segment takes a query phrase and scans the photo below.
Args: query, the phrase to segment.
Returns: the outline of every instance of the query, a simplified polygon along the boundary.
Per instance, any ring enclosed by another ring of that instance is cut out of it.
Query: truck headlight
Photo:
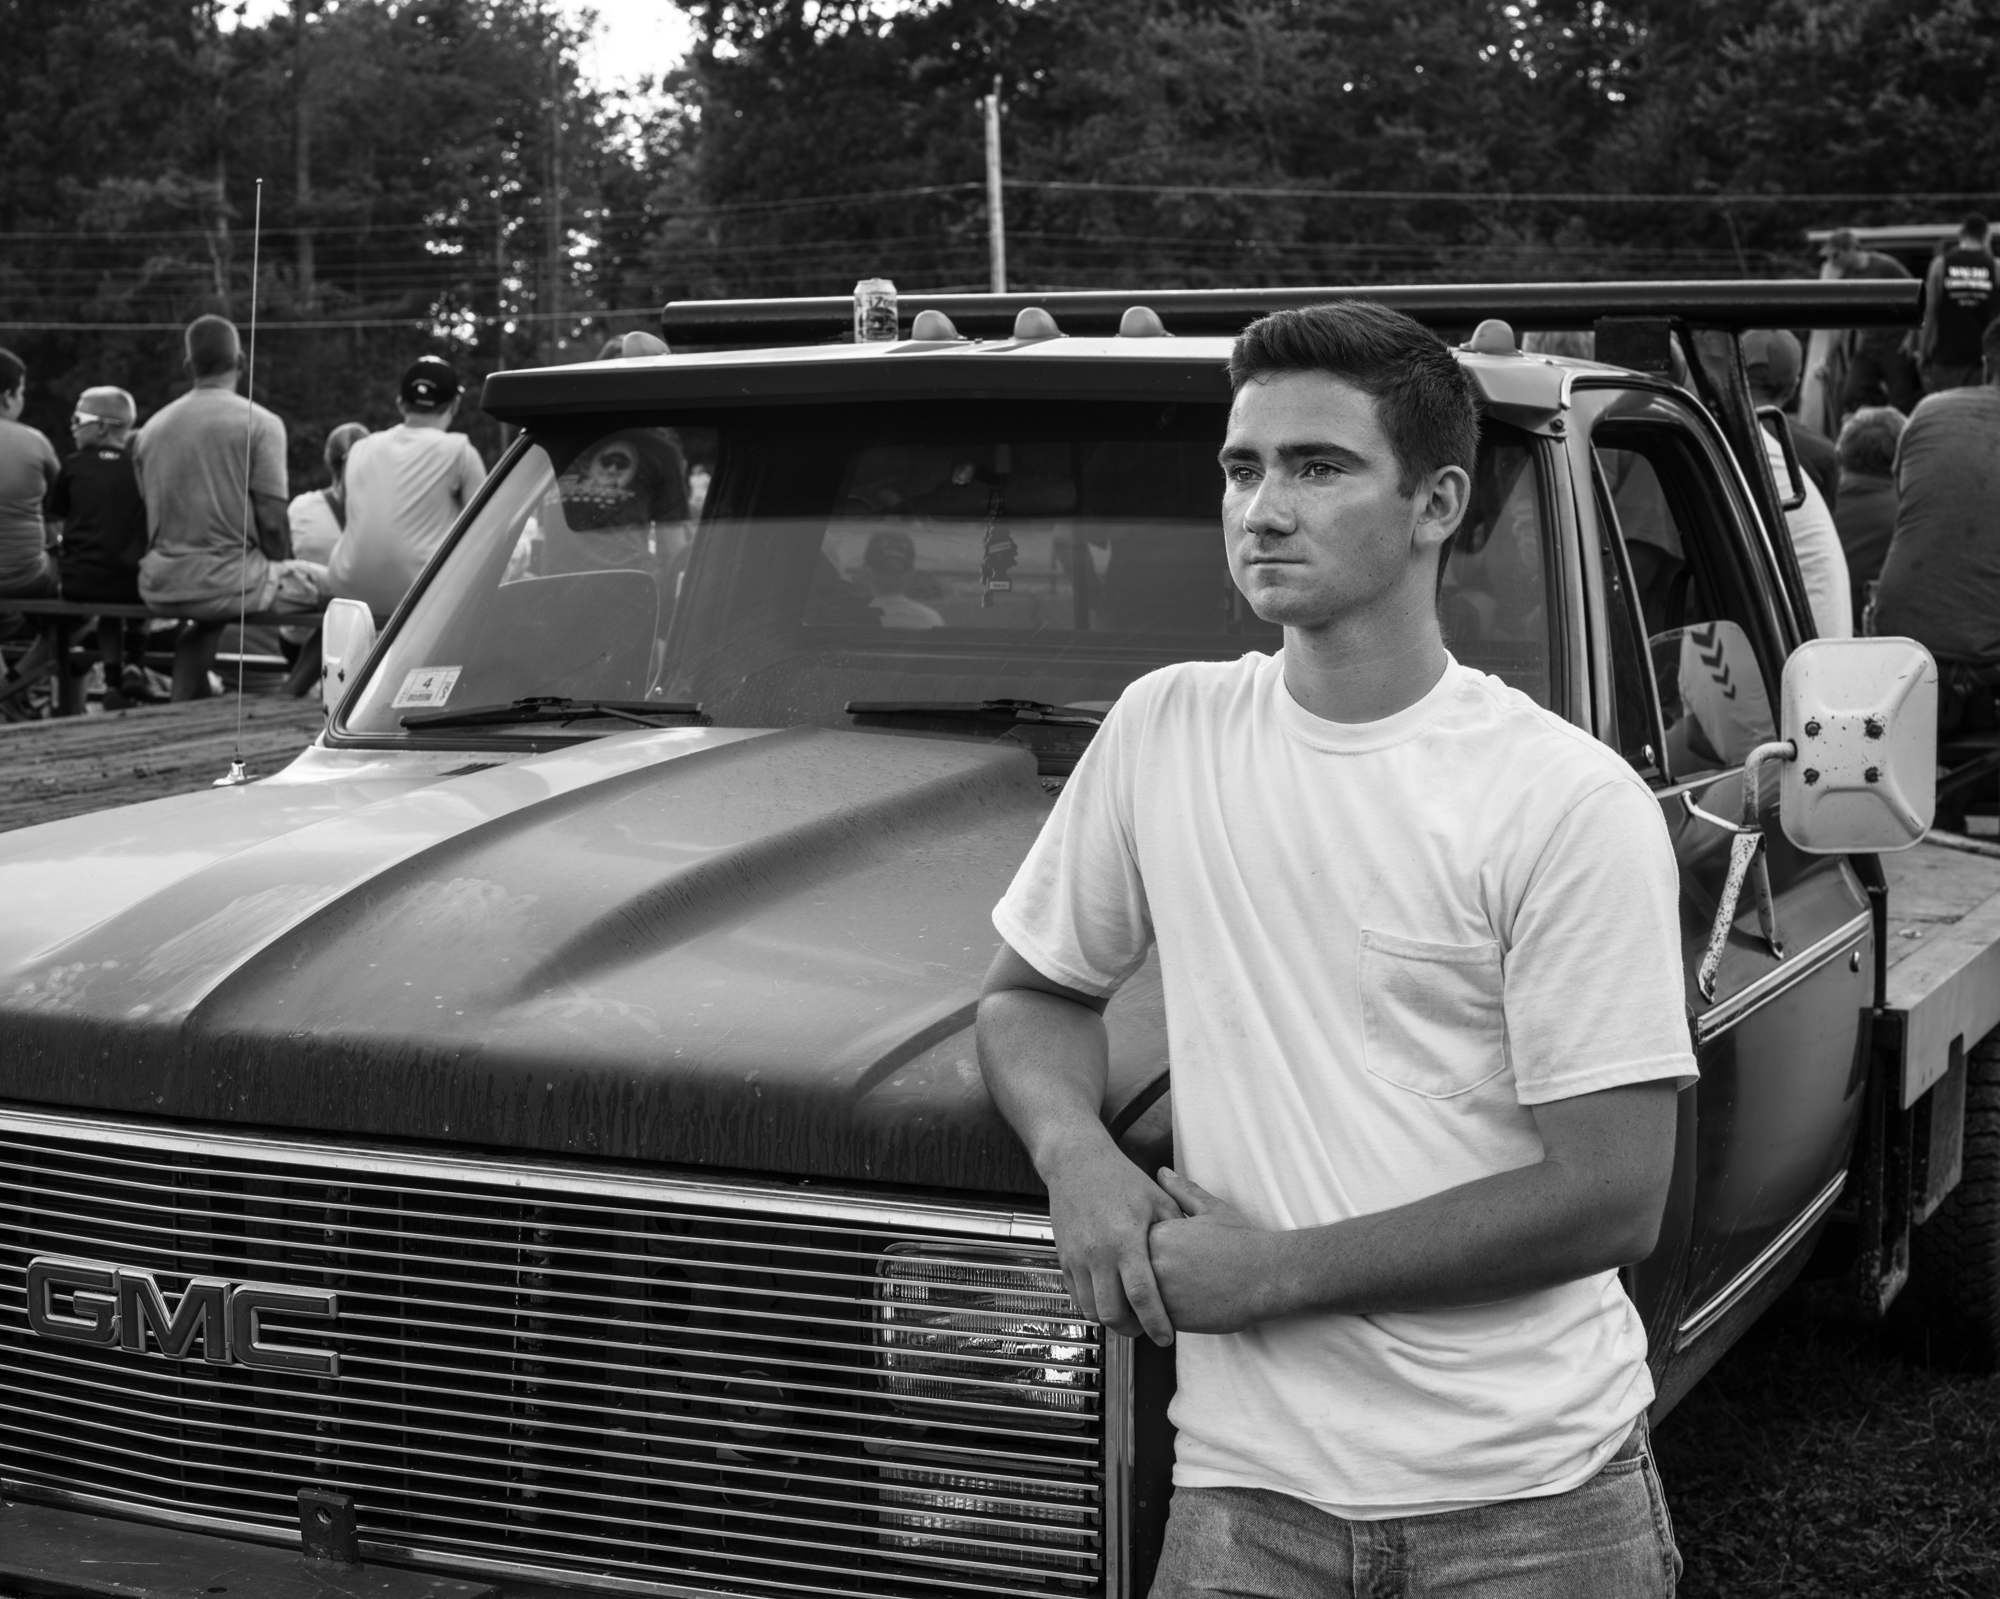
[[[909,1243],[892,1245],[881,1259],[877,1300],[877,1339],[886,1388],[898,1408],[968,1425],[1017,1424],[1080,1427],[1098,1412],[1102,1385],[1097,1324],[1084,1318],[1062,1286],[1059,1268],[1045,1256],[993,1247]]]
[[[1049,1255],[1006,1247],[912,1243],[892,1245],[880,1259],[875,1298],[877,1355],[884,1389],[897,1413],[926,1423],[912,1434],[870,1444],[880,1457],[882,1540],[887,1545],[936,1560],[990,1562],[1086,1580],[1100,1558],[1103,1501],[1091,1431],[1101,1415],[1104,1395],[1100,1328],[1076,1310]]]

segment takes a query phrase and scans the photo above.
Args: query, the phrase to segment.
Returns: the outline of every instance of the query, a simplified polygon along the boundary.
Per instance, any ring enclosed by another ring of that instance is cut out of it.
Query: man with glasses
[[[406,369],[398,386],[402,424],[356,441],[348,455],[345,476],[347,523],[329,561],[329,591],[333,596],[359,599],[383,619],[396,609],[483,480],[486,467],[468,437],[450,431],[462,388],[453,367],[437,357],[425,356]]]

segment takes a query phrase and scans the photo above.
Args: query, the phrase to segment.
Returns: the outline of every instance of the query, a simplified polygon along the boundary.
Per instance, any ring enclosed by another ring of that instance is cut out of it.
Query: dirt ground
[[[1920,1329],[1898,1314],[1881,1330],[1849,1326],[1816,1316],[1803,1290],[1793,1290],[1729,1353],[1657,1430],[1657,1455],[1686,1568],[1679,1594],[1689,1599],[1926,1599],[1929,1595],[2000,1599],[2000,1377],[1969,1376],[1933,1356]]]

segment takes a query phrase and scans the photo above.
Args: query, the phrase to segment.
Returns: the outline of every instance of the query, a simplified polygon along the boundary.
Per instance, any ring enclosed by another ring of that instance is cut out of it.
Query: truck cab
[[[1172,1355],[1105,1334],[1062,1293],[1041,1185],[981,1084],[970,1033],[996,902],[1109,706],[1149,669],[1281,646],[1231,586],[1216,524],[1229,331],[1260,311],[1336,292],[1134,296],[936,297],[893,342],[831,342],[846,301],[669,308],[669,336],[707,351],[494,376],[483,403],[520,437],[381,636],[365,611],[328,617],[325,734],[294,764],[258,782],[0,835],[0,1497],[0,1579],[85,1585],[63,1538],[141,1539],[186,1573],[251,1549],[379,1572],[379,1592],[814,1594],[1144,1594],[1170,1491]],[[1652,785],[1681,865],[1689,1016],[1702,1079],[1681,1094],[1675,1180],[1657,1252],[1631,1271],[1664,1414],[1837,1229],[1851,1296],[1879,1312],[1906,1275],[1912,1229],[1957,1182],[1969,1057],[1992,1027],[2000,861],[1930,851],[1895,887],[1877,856],[1795,848],[1755,757],[1781,739],[1786,672],[1811,625],[1733,341],[1739,327],[1907,317],[1911,285],[1586,285],[1369,291],[1446,330],[1485,407],[1473,502],[1438,593],[1452,652],[1605,741]],[[1113,1000],[1107,1122],[1138,1162],[1166,1160],[1174,1126],[1160,972],[1150,960]],[[1924,971],[1894,985],[1903,905],[1935,906],[1946,874],[1958,907]],[[1517,329],[1595,326],[1601,362],[1522,354]],[[1754,865],[1731,871],[1746,827],[1762,834]]]

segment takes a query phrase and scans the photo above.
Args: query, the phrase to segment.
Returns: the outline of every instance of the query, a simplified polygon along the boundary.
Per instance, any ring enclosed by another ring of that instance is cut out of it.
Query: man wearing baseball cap
[[[1783,514],[1804,582],[1818,637],[1840,639],[1854,636],[1850,583],[1844,552],[1829,506],[1808,468],[1804,480],[1804,502]],[[1747,378],[1757,404],[1783,406],[1790,401],[1802,363],[1798,339],[1786,330],[1750,330],[1741,336]],[[1789,471],[1780,439],[1767,427],[1765,441],[1771,472],[1782,495],[1787,490]],[[1793,423],[1795,444],[1799,436]]]
[[[333,596],[360,599],[382,618],[395,610],[485,477],[484,463],[466,435],[451,432],[462,387],[454,368],[435,356],[424,356],[405,370],[398,386],[402,424],[357,440],[348,456],[344,475],[348,521],[329,562],[329,591]]]
[[[71,425],[78,449],[63,462],[44,509],[51,522],[60,524],[61,596],[66,600],[136,605],[142,603],[138,574],[149,543],[147,514],[129,448],[129,438],[137,417],[133,395],[113,385],[85,389],[77,400]],[[104,705],[113,711],[152,696],[143,669],[146,622],[100,616],[95,631],[104,670]]]

